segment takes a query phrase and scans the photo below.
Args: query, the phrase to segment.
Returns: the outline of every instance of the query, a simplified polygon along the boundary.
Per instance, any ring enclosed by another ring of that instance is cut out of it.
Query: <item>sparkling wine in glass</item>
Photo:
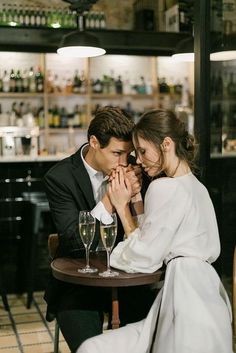
[[[93,241],[95,233],[95,229],[96,221],[89,211],[80,211],[79,214],[79,230],[80,236],[85,248],[86,252],[86,265],[83,269],[78,269],[78,272],[85,273],[93,273],[99,271],[95,268],[92,268],[89,264],[89,257],[90,247]]]
[[[106,224],[101,221],[100,222],[100,230],[101,238],[107,254],[107,270],[101,273],[99,273],[100,276],[105,277],[114,277],[119,275],[119,273],[110,269],[110,255],[116,239],[117,233],[117,218],[115,213],[114,212],[111,216],[112,218],[112,222],[108,224]]]

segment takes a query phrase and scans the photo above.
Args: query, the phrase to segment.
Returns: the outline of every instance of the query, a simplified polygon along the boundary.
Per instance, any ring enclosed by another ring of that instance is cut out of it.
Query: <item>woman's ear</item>
[[[164,152],[165,151],[169,151],[170,149],[173,145],[173,141],[170,137],[166,136],[168,137],[165,137],[162,144]]]
[[[92,148],[97,149],[100,145],[100,144],[95,135],[91,135],[90,138],[89,143]]]

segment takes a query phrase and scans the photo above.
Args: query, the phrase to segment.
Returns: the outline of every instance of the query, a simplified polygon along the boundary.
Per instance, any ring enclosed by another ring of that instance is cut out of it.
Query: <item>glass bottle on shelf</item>
[[[21,75],[20,70],[17,70],[17,72],[15,76],[15,91],[18,92],[23,92],[23,81]]]
[[[74,108],[73,115],[73,127],[77,128],[81,127],[81,111],[79,110],[79,106],[77,103]]]
[[[115,82],[115,86],[116,92],[118,94],[123,94],[123,84],[120,74]]]
[[[39,92],[40,93],[44,91],[44,77],[42,71],[40,67],[39,66],[35,75],[36,87],[36,92]]]
[[[8,70],[4,70],[3,79],[2,78],[3,85],[2,89],[4,93],[10,92],[10,77],[7,71]]]
[[[83,69],[81,72],[80,78],[81,82],[80,93],[84,94],[85,93],[86,93],[87,88],[87,84],[85,74]]]
[[[28,73],[29,85],[29,92],[34,93],[36,92],[36,83],[34,71],[33,67],[31,67]]]
[[[73,78],[73,85],[72,89],[73,93],[80,93],[81,83],[81,81],[79,75],[78,70],[76,70]]]
[[[3,90],[3,78],[1,74],[0,75],[0,92],[4,91]]]
[[[15,74],[13,69],[11,69],[10,76],[10,92],[15,92],[16,90],[16,85]]]

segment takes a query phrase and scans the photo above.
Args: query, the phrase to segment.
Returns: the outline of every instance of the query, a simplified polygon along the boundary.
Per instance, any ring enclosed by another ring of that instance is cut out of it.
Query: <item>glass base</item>
[[[114,277],[119,276],[119,273],[115,271],[107,270],[98,274],[100,275],[98,276],[105,277]]]
[[[95,273],[99,270],[95,268],[93,268],[89,266],[90,267],[85,267],[81,269],[76,270],[80,273]]]

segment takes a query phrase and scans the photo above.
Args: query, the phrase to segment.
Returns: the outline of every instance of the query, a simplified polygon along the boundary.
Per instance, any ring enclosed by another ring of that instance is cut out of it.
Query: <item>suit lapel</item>
[[[81,156],[81,150],[83,146],[75,153],[74,157],[73,155],[74,174],[77,182],[84,196],[84,198],[88,204],[89,208],[91,209],[95,207],[95,201],[94,199],[92,185],[88,174],[84,166]]]

